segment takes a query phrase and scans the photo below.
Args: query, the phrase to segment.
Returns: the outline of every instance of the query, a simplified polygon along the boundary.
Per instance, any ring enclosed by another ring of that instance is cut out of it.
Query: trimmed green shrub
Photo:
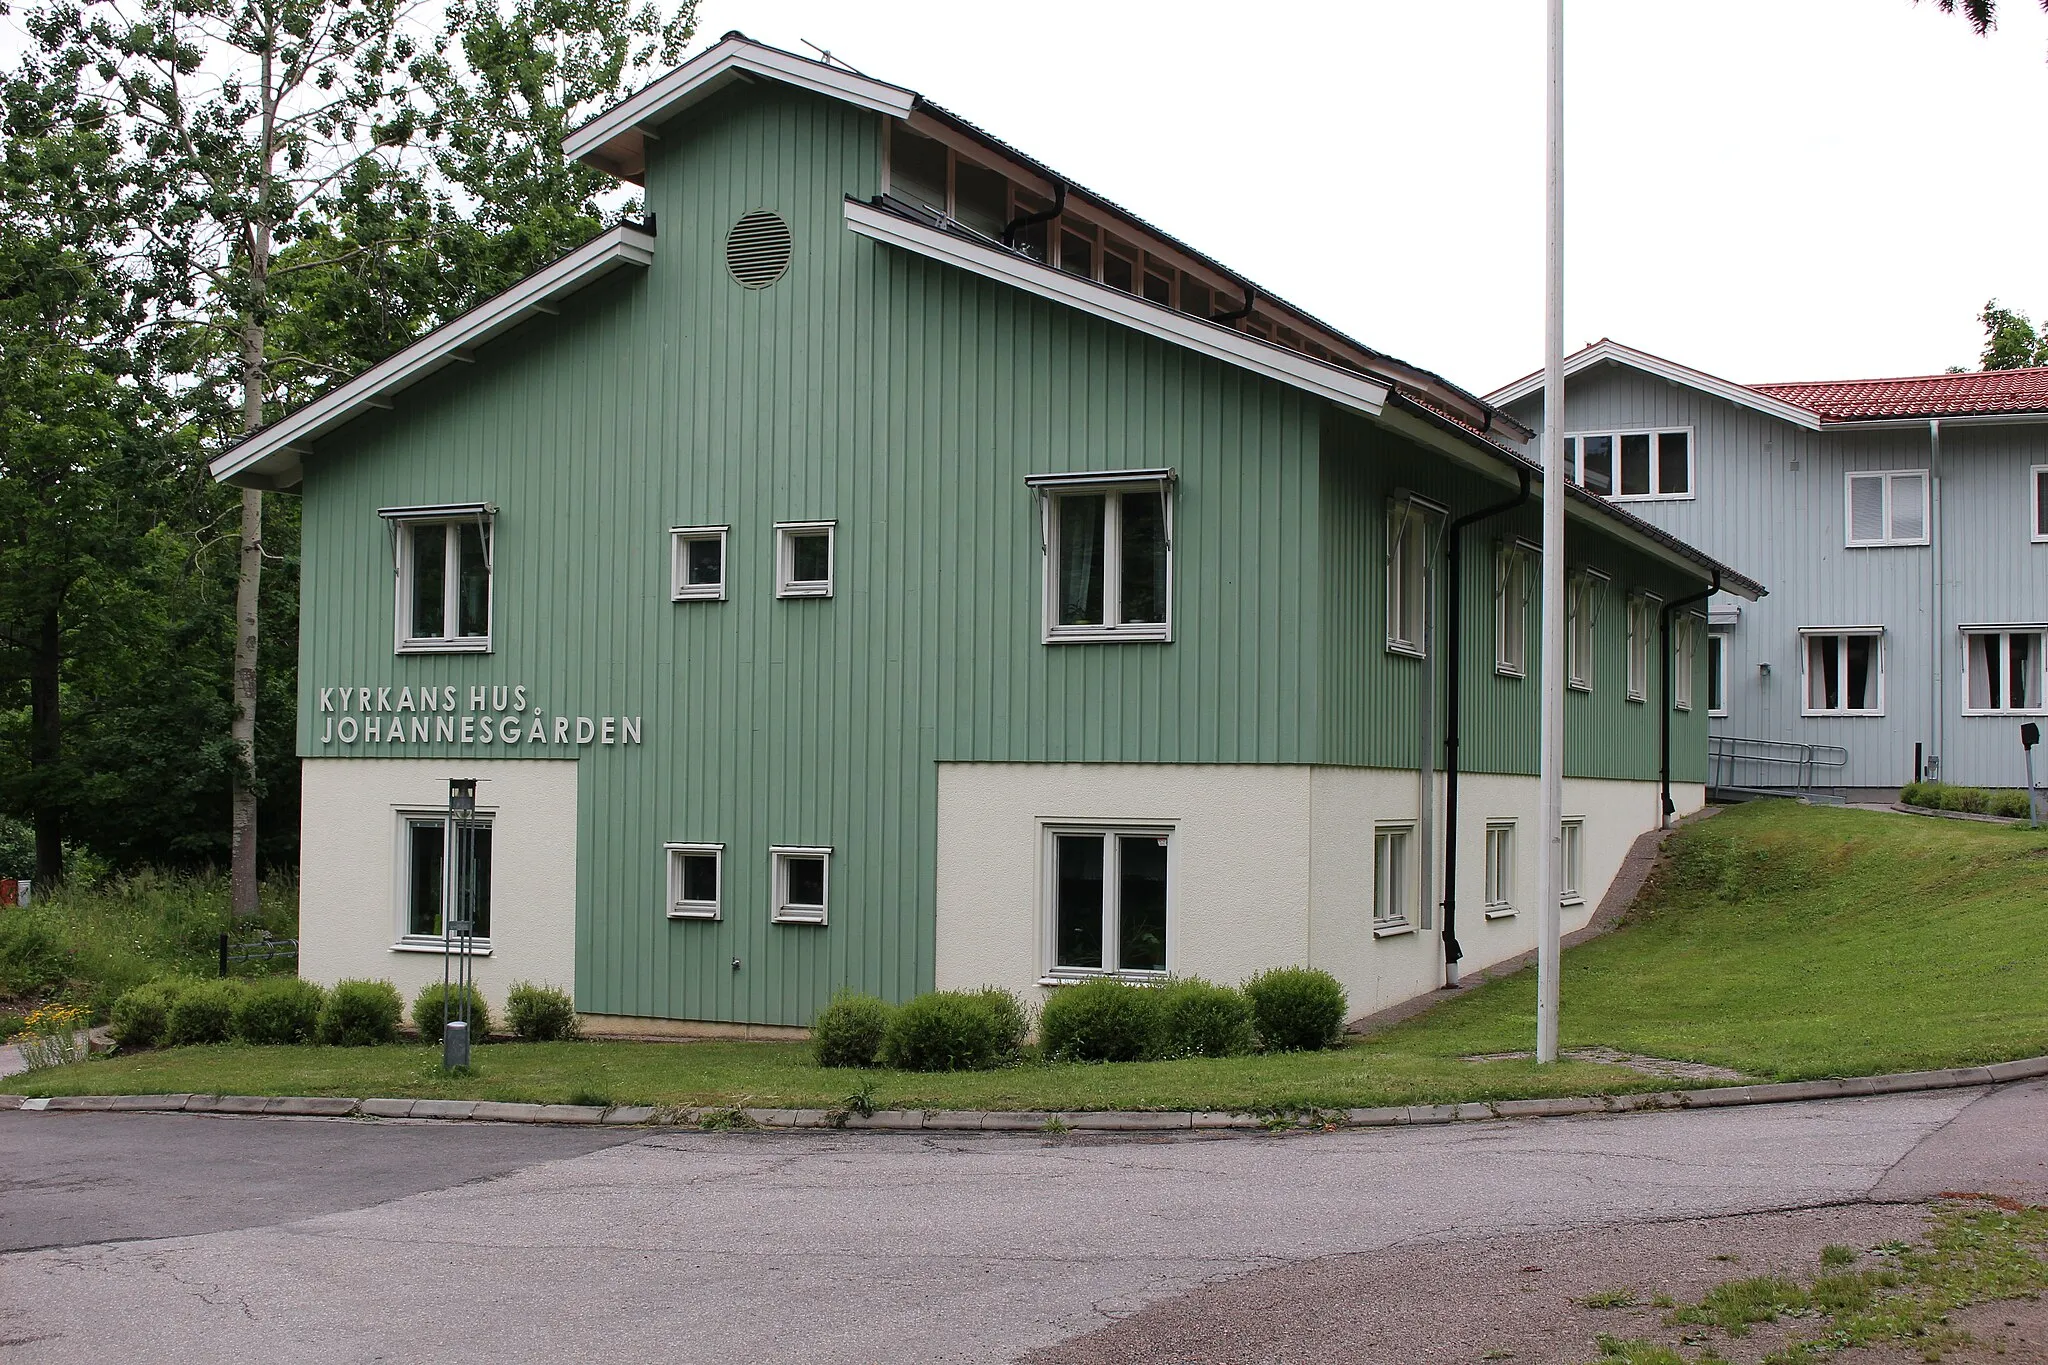
[[[123,1048],[140,1049],[162,1045],[166,1037],[171,1006],[192,982],[184,978],[166,978],[135,987],[116,998],[110,1010],[110,1028],[115,1039]]]
[[[872,1067],[879,1057],[892,1015],[890,1005],[875,996],[843,989],[816,1016],[811,1027],[811,1037],[815,1059],[820,1067]]]
[[[1158,1035],[1154,1053],[1163,1058],[1232,1056],[1250,1052],[1256,1044],[1250,1003],[1242,992],[1198,978],[1181,978],[1171,981],[1157,991]]]
[[[1004,988],[989,986],[977,993],[989,1011],[995,1025],[998,1055],[1002,1062],[1014,1061],[1021,1055],[1025,1039],[1030,1029],[1030,1018],[1024,1003],[1015,993]]]
[[[491,1020],[487,1003],[474,986],[445,986],[441,983],[431,983],[417,994],[411,1010],[411,1021],[423,1040],[429,1043],[442,1042],[445,1020],[460,1018],[462,1001],[467,997],[471,1042],[481,1042],[488,1038],[491,1028]]]
[[[1919,782],[1905,785],[1900,792],[1900,803],[1935,810],[1944,810],[2024,819],[2030,816],[2028,797],[2024,788],[2002,788],[1990,789],[1956,786],[1938,782]]]
[[[233,1023],[235,1035],[247,1043],[263,1045],[286,1045],[310,1042],[315,1037],[325,993],[318,984],[295,977],[273,977],[256,980],[242,991],[234,1009]]]
[[[989,1069],[1001,1063],[1004,1022],[980,992],[934,991],[916,997],[892,1013],[885,1031],[880,1057],[885,1065],[904,1070],[928,1072]]]
[[[1045,1058],[1063,1061],[1133,1061],[1151,1053],[1158,1030],[1160,991],[1105,977],[1054,991],[1043,1007],[1039,1023],[1040,1046]]]
[[[1270,1051],[1316,1050],[1336,1044],[1345,1021],[1346,996],[1342,985],[1326,971],[1304,968],[1274,968],[1254,976],[1244,984],[1243,991],[1250,1002],[1254,1024],[1263,1048]]]
[[[177,994],[167,1013],[164,1040],[170,1046],[182,1046],[225,1042],[234,1036],[234,1014],[241,995],[239,983],[229,980],[195,981]]]
[[[508,1028],[515,1036],[526,1041],[558,1041],[576,1038],[581,1032],[573,1002],[568,994],[558,989],[523,981],[514,983],[508,991],[506,1006]]]
[[[316,1035],[318,1043],[339,1046],[362,1046],[394,1043],[404,1005],[397,990],[390,982],[354,979],[340,981],[330,990],[320,1012]]]

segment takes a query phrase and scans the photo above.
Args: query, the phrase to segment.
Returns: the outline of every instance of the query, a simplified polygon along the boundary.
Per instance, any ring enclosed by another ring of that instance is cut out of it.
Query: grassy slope
[[[1988,1061],[2048,1051],[2048,836],[2015,828],[1760,802],[1734,809],[1678,835],[1668,865],[1624,928],[1566,955],[1563,1041],[1717,1063],[1772,1079],[1865,1073]],[[1532,973],[1482,986],[1368,1042],[1321,1054],[1096,1066],[1030,1064],[992,1073],[933,1076],[873,1072],[876,1103],[902,1107],[1017,1108],[1278,1108],[1406,1103],[1665,1088],[1668,1083],[1613,1068],[1574,1063],[1540,1070],[1528,1062],[1464,1063],[1462,1056],[1527,1047],[1534,1034]],[[426,1095],[564,1101],[581,1092],[623,1102],[821,1107],[839,1104],[861,1084],[859,1074],[815,1068],[796,1044],[586,1044],[484,1046],[475,1078],[444,1079],[432,1048],[196,1048],[100,1061],[19,1081],[29,1094],[170,1091]]]

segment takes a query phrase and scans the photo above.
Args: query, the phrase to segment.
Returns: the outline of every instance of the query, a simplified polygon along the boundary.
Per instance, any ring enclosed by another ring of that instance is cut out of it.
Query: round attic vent
[[[729,233],[726,250],[727,267],[737,282],[748,289],[760,289],[773,284],[786,272],[792,255],[792,235],[786,222],[775,213],[765,210],[756,210],[743,215]]]

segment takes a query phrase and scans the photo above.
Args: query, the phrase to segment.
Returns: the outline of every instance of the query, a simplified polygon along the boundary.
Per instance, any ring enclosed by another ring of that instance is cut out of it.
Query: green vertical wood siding
[[[578,1006],[600,1013],[798,1024],[844,985],[901,998],[930,986],[933,967],[937,762],[949,760],[1413,764],[1414,666],[1384,656],[1379,554],[1384,488],[1400,482],[1460,508],[1498,494],[1360,421],[1327,429],[1322,405],[1293,390],[848,232],[842,199],[877,191],[881,130],[874,116],[765,84],[716,98],[663,132],[646,180],[660,230],[653,266],[612,279],[328,440],[306,463],[301,753],[374,752],[322,743],[319,686],[527,685],[546,713],[642,716],[644,745],[489,749],[490,756],[580,757],[576,901]],[[1039,516],[1029,473],[1173,466],[1177,470],[1173,644],[1041,645]],[[498,504],[493,655],[393,657],[391,545],[377,507],[481,499]],[[833,847],[830,925],[778,927],[768,920],[770,844]],[[773,522],[836,519],[835,595],[826,601],[773,598]],[[664,917],[664,841],[724,843],[724,919],[712,924]],[[742,290],[724,271],[723,239],[740,214],[766,207],[786,217],[796,240],[790,271],[770,289]],[[669,526],[730,523],[727,601],[671,603]],[[1511,766],[1514,716],[1502,707],[1496,739],[1467,750]],[[462,746],[409,746],[392,757],[469,757]],[[1629,776],[1654,773],[1654,751],[1630,746]]]

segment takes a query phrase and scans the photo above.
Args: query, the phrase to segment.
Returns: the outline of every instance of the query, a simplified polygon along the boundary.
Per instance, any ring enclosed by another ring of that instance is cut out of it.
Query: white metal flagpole
[[[1539,849],[1537,1061],[1555,1062],[1558,1051],[1562,829],[1562,769],[1565,632],[1563,286],[1563,0],[1547,0],[1547,164],[1544,413],[1542,433],[1543,499],[1541,626],[1541,705],[1539,783]]]

